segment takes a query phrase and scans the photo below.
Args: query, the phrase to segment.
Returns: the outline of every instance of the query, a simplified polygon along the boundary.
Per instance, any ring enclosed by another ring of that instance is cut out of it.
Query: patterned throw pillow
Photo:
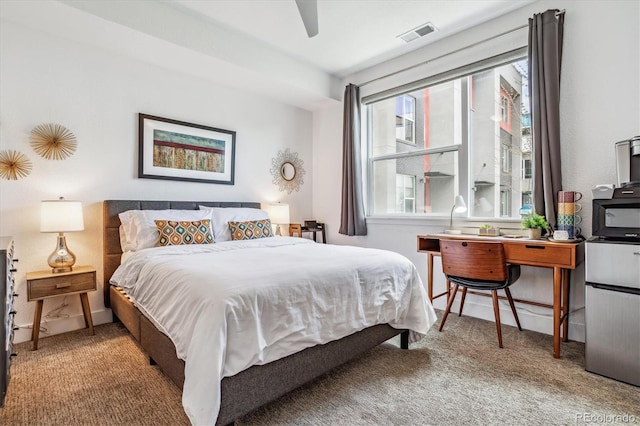
[[[212,244],[214,241],[211,229],[211,224],[209,219],[194,221],[182,221],[160,220],[155,220],[156,226],[160,234],[159,241],[159,246],[200,244]]]
[[[270,219],[263,219],[261,220],[238,222],[229,221],[229,227],[231,232],[232,240],[249,240],[269,237],[273,237],[272,227]]]

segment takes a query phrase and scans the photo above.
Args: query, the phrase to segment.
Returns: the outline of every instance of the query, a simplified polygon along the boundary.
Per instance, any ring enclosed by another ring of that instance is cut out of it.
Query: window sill
[[[417,225],[448,226],[451,220],[451,216],[446,216],[436,215],[432,216],[418,215],[378,215],[374,216],[366,216],[366,224],[395,225]],[[516,228],[520,228],[521,219],[517,218],[467,218],[453,216],[454,228],[462,228],[467,227],[478,228],[482,225],[487,224],[502,228],[506,228],[511,229]]]

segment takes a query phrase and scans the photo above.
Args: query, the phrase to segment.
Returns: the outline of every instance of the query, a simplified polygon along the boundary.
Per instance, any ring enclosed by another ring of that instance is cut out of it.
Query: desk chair
[[[492,294],[495,319],[500,349],[503,347],[497,290],[504,289],[519,330],[522,330],[519,321],[511,294],[508,287],[517,281],[520,275],[520,265],[507,264],[505,260],[504,248],[500,242],[473,241],[457,239],[441,239],[440,244],[440,250],[442,261],[443,271],[449,283],[454,283],[452,291],[448,296],[447,306],[439,328],[442,331],[459,287],[462,286],[462,292],[459,315],[461,316],[467,289],[480,290],[491,290]]]

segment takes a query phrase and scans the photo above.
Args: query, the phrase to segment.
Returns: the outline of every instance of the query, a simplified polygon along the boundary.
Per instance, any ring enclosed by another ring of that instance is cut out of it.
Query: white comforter
[[[112,277],[111,283],[123,287],[150,320],[174,342],[178,357],[185,360],[185,381],[183,391],[183,406],[193,424],[214,424],[220,408],[220,381],[253,365],[271,362],[306,348],[338,339],[373,325],[387,323],[396,328],[411,330],[410,341],[420,340],[437,318],[414,265],[403,256],[388,251],[355,247],[318,244],[306,238],[277,237],[247,241],[234,241],[205,245],[159,247],[141,250],[129,256]]]

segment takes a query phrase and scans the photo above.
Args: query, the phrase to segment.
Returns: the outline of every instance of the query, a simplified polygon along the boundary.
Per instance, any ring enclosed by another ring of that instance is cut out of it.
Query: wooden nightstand
[[[326,243],[326,235],[325,224],[316,222],[314,227],[310,227],[304,226],[300,224],[296,224],[294,223],[290,224],[289,229],[289,235],[294,237],[296,233],[300,237],[302,237],[302,234],[308,232],[312,233],[314,241],[316,240],[316,233],[320,231],[322,238],[322,243]]]
[[[44,299],[62,295],[79,294],[82,306],[85,322],[85,326],[88,328],[91,335],[95,335],[87,292],[96,290],[96,269],[90,266],[79,266],[74,268],[72,272],[54,273],[50,270],[31,272],[26,273],[27,285],[27,301],[37,301],[32,331],[32,350],[37,350],[42,312]]]

